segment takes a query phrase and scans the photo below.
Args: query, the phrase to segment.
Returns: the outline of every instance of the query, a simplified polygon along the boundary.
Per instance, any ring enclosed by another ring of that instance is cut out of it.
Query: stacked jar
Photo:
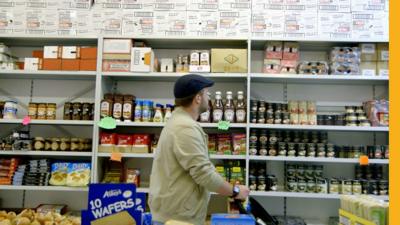
[[[28,115],[31,119],[46,120],[55,120],[56,118],[56,113],[57,105],[54,103],[29,103]]]
[[[63,118],[65,120],[93,120],[94,116],[94,104],[92,103],[69,102],[68,103],[67,101],[64,105],[64,109]]]

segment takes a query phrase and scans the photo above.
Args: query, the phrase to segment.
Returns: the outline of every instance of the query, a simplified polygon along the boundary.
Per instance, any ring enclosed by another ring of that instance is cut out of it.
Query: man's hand
[[[240,192],[239,193],[235,198],[235,199],[244,200],[249,196],[249,193],[250,191],[248,187],[243,185],[239,185]]]

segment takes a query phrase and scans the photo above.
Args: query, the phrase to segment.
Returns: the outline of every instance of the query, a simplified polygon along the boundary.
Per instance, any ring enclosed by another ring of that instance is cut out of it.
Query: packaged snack
[[[246,135],[244,134],[232,134],[233,146],[233,155],[245,155],[246,153]]]
[[[91,164],[89,163],[71,163],[68,168],[68,172],[66,184],[67,186],[82,187],[86,186],[89,184],[90,178]]]
[[[126,171],[126,176],[125,183],[132,183],[136,185],[136,187],[140,187],[140,170],[138,169],[134,169],[128,168]]]
[[[60,162],[56,163],[53,163],[51,167],[51,175],[50,182],[49,180],[50,185],[61,186],[66,185],[67,179],[68,169],[70,165],[70,163],[64,162]]]

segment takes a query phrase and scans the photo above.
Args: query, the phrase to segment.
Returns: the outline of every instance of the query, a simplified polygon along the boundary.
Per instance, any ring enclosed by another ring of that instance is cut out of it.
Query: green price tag
[[[115,129],[116,127],[116,120],[114,118],[110,117],[104,117],[106,118],[102,118],[99,122],[98,125],[100,128],[107,129]]]
[[[222,121],[218,122],[218,129],[221,130],[228,130],[230,126],[230,122],[228,121]]]

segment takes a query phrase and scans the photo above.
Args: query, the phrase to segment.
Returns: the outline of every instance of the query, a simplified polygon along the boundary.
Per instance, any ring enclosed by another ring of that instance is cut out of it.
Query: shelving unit
[[[388,77],[317,75],[262,74],[260,68],[264,43],[273,39],[245,38],[210,38],[116,37],[111,36],[99,37],[21,37],[0,35],[0,41],[21,47],[28,46],[41,46],[66,42],[79,45],[96,44],[98,48],[97,71],[90,72],[50,71],[0,71],[0,81],[7,81],[4,85],[14,84],[30,86],[31,81],[35,89],[32,95],[28,87],[20,101],[26,104],[31,100],[38,101],[42,98],[51,99],[51,93],[44,90],[47,86],[61,91],[65,81],[69,83],[67,89],[79,84],[86,87],[79,88],[94,91],[84,98],[95,103],[95,121],[32,120],[30,124],[39,126],[30,126],[39,134],[51,128],[58,129],[68,127],[70,133],[79,135],[82,128],[89,129],[93,142],[93,152],[48,152],[0,151],[0,156],[37,156],[58,158],[67,157],[91,159],[92,165],[92,183],[101,181],[103,163],[111,158],[111,153],[98,153],[99,133],[104,130],[97,125],[100,119],[100,101],[105,93],[116,92],[135,94],[138,99],[149,98],[164,103],[173,103],[172,89],[173,83],[183,73],[164,73],[102,72],[102,47],[104,38],[128,38],[146,41],[149,46],[155,48],[155,54],[161,57],[171,57],[180,51],[186,54],[189,49],[232,48],[246,48],[248,52],[248,72],[237,74],[208,73],[203,75],[215,81],[215,87],[211,88],[211,92],[232,90],[235,92],[239,90],[244,91],[247,97],[247,113],[249,110],[250,98],[285,102],[291,99],[309,100],[313,98],[334,104],[348,97],[348,102],[360,102],[377,97],[387,97]],[[253,124],[248,122],[243,124],[231,123],[229,131],[217,131],[223,133],[240,131],[246,133],[247,141],[246,146],[249,153],[249,134],[251,129],[285,130],[298,131],[325,131],[333,135],[335,141],[346,144],[360,144],[371,145],[387,143],[389,128],[385,127],[310,126],[263,124]],[[211,160],[240,160],[246,162],[246,184],[248,180],[250,163],[266,161],[269,172],[276,173],[282,182],[282,172],[287,162],[316,163],[334,167],[334,171],[345,170],[358,163],[358,159],[281,157],[240,155],[210,155]],[[262,204],[271,206],[267,210],[275,214],[287,214],[287,201],[296,201],[300,205],[304,205],[303,200],[319,201],[316,208],[326,204],[336,205],[341,195],[306,193],[276,192],[251,192],[251,196],[258,198]],[[316,57],[325,56],[324,52],[333,46],[366,41],[371,42],[387,42],[388,40],[336,40],[316,39],[311,40],[287,38],[278,41],[300,41],[300,49],[308,53],[312,51],[320,52]],[[117,122],[117,128],[127,133],[138,133],[150,131],[158,134],[165,123],[135,122]],[[2,192],[14,190],[25,191],[38,191],[38,195],[47,191],[66,192],[86,192],[88,188],[54,187],[8,186],[0,185]],[[150,169],[154,154],[121,153],[122,158],[145,166]],[[17,126],[22,126],[22,119],[15,120],[0,120],[0,130],[5,126],[7,131]],[[217,130],[217,123],[200,123],[205,130]],[[388,165],[390,160],[369,159],[370,164]],[[64,102],[60,95],[67,98],[74,93],[54,93],[60,102]],[[148,193],[149,188],[138,188],[138,191]],[[302,206],[297,214],[307,213]],[[343,174],[354,173],[350,170]],[[148,176],[147,170],[142,176]],[[74,92],[85,92],[74,89]],[[6,96],[1,91],[0,96]],[[60,83],[60,87],[53,86]],[[389,199],[386,195],[382,199]],[[323,211],[323,215],[330,213]],[[246,120],[249,121],[249,112]],[[82,83],[89,82],[86,86]],[[0,89],[4,86],[0,83]]]

